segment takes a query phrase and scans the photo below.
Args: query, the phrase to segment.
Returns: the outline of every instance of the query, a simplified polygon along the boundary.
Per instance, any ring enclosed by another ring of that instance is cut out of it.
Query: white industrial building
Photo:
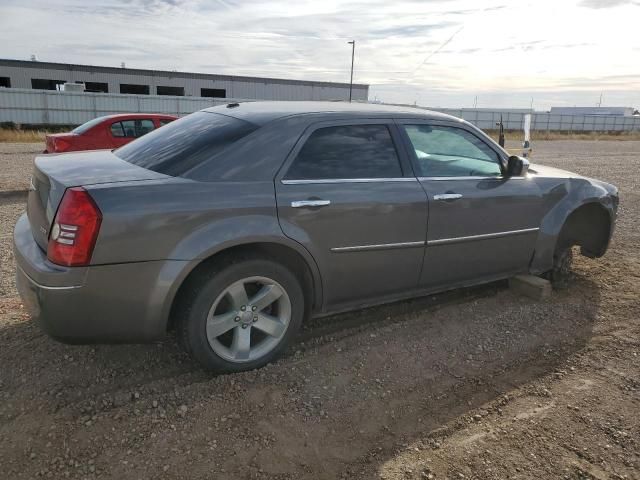
[[[550,114],[555,115],[573,115],[596,116],[618,116],[629,117],[634,114],[634,108],[630,107],[551,107]]]
[[[118,94],[151,95],[272,100],[347,100],[349,96],[349,83],[344,83],[238,76],[111,67],[29,61],[0,59],[0,87],[20,89],[57,90],[65,83],[83,83],[87,92]],[[354,84],[352,94],[354,100],[367,101],[369,85]]]

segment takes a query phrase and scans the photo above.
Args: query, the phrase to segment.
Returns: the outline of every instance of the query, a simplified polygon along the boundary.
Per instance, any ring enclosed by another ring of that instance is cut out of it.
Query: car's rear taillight
[[[71,146],[71,142],[67,140],[60,138],[54,138],[54,151],[57,152],[63,152],[67,151],[70,147]]]
[[[53,263],[66,266],[85,266],[89,264],[99,231],[102,219],[102,215],[99,209],[87,191],[79,186],[66,189],[55,217],[50,233],[47,251],[47,257]]]

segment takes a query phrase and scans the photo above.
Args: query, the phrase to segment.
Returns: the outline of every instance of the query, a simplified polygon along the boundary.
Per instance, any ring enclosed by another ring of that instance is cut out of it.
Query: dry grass
[[[34,130],[1,129],[0,130],[0,142],[9,143],[40,143],[45,141],[46,131]]]
[[[636,140],[640,140],[640,131],[622,132],[586,132],[582,133],[578,132],[541,131],[540,131],[531,131],[531,141],[542,140]],[[524,133],[521,131],[505,131],[505,140],[513,140],[522,141],[524,138]],[[497,141],[500,133],[496,130],[485,130],[485,132]]]

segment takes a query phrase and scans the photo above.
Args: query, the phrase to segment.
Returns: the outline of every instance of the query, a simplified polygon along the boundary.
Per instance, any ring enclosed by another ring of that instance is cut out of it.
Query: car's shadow
[[[121,408],[135,408],[136,392],[142,392],[144,401],[152,391],[155,398],[168,398],[183,388],[195,403],[242,389],[244,402],[266,405],[252,420],[256,425],[256,434],[268,434],[275,444],[271,450],[241,449],[241,453],[225,459],[221,464],[228,473],[251,461],[276,475],[281,465],[307,464],[306,478],[336,478],[345,473],[351,477],[374,478],[396,456],[398,445],[435,442],[432,432],[457,417],[557,369],[570,356],[584,348],[591,336],[600,301],[598,286],[586,277],[578,277],[568,292],[555,292],[550,301],[538,302],[511,294],[502,282],[369,309],[313,321],[304,327],[299,340],[281,360],[260,371],[215,378],[199,369],[178,347],[173,337],[155,345],[66,346],[49,339],[16,306],[4,305],[3,322],[0,326],[0,392],[11,398],[16,411],[4,410],[5,418],[15,418],[21,411],[38,410],[47,415],[62,410],[72,416]],[[300,407],[300,413],[285,422],[278,420],[278,406],[270,403],[273,398]],[[210,415],[220,415],[225,407],[210,403]],[[193,428],[203,428],[208,419],[201,419]]]
[[[170,378],[182,384],[205,381],[216,375],[204,371],[184,353],[171,331],[164,340],[152,344],[68,345],[60,343],[46,336],[29,317],[17,298],[4,300],[4,309],[15,317],[5,325],[0,325],[0,342],[4,346],[0,351],[0,364],[19,366],[17,371],[30,371],[38,374],[28,382],[36,384],[38,389],[50,392],[55,398],[56,410],[78,400],[72,389],[77,385],[85,385],[93,378],[100,378],[90,386],[90,394],[99,395],[120,391],[127,391],[145,384],[156,383]],[[494,295],[506,286],[506,282],[496,282],[490,284],[447,292],[307,321],[296,340],[284,354],[281,363],[312,345],[316,346],[364,331],[372,333],[386,325],[404,322],[413,315],[422,314],[476,299]],[[14,376],[16,369],[7,368],[0,371],[0,378],[6,390],[12,384],[21,385]]]

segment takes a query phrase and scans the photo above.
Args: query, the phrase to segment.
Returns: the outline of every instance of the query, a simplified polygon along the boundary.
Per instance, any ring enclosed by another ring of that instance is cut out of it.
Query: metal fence
[[[590,132],[597,131],[640,131],[640,116],[578,115],[563,115],[531,112],[531,130],[546,131]],[[431,109],[464,119],[484,130],[497,128],[496,124],[502,119],[505,129],[512,130],[523,130],[525,113],[519,112],[461,109]]]
[[[66,92],[23,89],[8,89],[0,88],[0,122],[13,122],[19,124],[52,125],[78,125],[98,116],[119,113],[165,113],[179,115],[185,115],[204,108],[240,100],[215,98],[138,95]],[[547,113],[532,113],[531,130],[573,131],[640,131],[640,117],[571,115],[554,115]],[[431,109],[465,119],[482,129],[494,129],[502,116],[505,128],[511,130],[522,130],[525,113],[521,112],[479,109]]]
[[[119,113],[164,113],[178,115],[185,115],[212,106],[229,102],[229,99],[194,97],[161,96],[66,92],[23,89],[0,89],[0,122],[13,122],[18,124],[53,125],[78,125],[100,116]]]

